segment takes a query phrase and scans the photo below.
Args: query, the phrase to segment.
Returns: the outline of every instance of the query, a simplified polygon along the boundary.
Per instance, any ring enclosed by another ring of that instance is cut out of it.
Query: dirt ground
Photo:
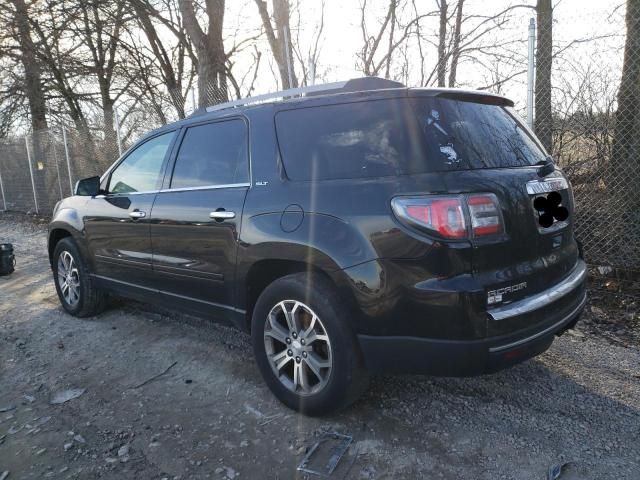
[[[247,336],[208,321],[121,300],[97,318],[78,319],[65,314],[58,303],[46,255],[46,225],[21,217],[0,214],[0,242],[12,242],[16,247],[17,271],[9,277],[0,277],[0,478],[9,471],[7,479],[161,479],[304,478],[296,469],[306,451],[326,430],[351,435],[354,441],[330,478],[379,479],[405,478],[452,479],[545,479],[550,465],[571,462],[563,478],[604,479],[640,479],[640,346],[619,335],[614,342],[590,327],[594,315],[617,316],[603,311],[607,307],[590,305],[583,325],[558,339],[547,353],[512,369],[489,376],[465,379],[400,376],[375,378],[365,396],[349,409],[330,417],[314,419],[298,415],[280,404],[265,387],[255,366]],[[65,389],[81,395],[60,404],[51,404]]]

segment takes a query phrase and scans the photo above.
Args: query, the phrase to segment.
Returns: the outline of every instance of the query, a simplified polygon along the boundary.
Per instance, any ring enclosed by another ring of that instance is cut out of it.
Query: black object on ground
[[[15,257],[13,253],[13,245],[9,243],[2,243],[0,246],[0,275],[8,275],[14,271],[15,263]]]

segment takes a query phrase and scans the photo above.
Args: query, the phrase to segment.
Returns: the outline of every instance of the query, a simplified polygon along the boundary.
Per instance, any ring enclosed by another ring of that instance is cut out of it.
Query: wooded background
[[[49,213],[57,200],[69,194],[74,180],[103,172],[127,146],[147,130],[189,115],[194,109],[229,100],[301,85],[346,79],[343,74],[375,75],[401,81],[409,86],[444,86],[482,89],[511,96],[524,116],[527,83],[529,18],[535,19],[535,45],[534,130],[573,183],[578,207],[576,222],[578,235],[592,264],[640,272],[640,0],[576,1],[580,9],[559,15],[568,0],[353,0],[234,0],[5,0],[0,3],[0,183],[3,209]]]

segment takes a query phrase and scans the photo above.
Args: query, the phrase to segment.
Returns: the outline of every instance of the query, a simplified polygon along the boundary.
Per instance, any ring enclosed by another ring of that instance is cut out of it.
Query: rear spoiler
[[[428,96],[451,99],[453,100],[501,106],[513,107],[515,102],[505,97],[484,91],[474,90],[469,90],[450,88],[423,88],[417,89],[411,88],[409,96]]]

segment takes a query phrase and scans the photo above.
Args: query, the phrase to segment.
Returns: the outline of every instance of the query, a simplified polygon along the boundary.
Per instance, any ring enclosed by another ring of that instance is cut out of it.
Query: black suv
[[[362,392],[370,372],[410,372],[463,377],[495,371],[545,352],[556,336],[575,324],[585,304],[585,264],[572,230],[574,202],[570,185],[506,98],[484,92],[407,87],[374,77],[287,91],[214,106],[154,131],[130,148],[103,176],[79,181],[74,195],[57,204],[50,227],[48,248],[57,291],[65,311],[80,317],[97,314],[104,305],[107,291],[224,320],[251,334],[256,361],[269,388],[285,405],[314,416],[348,405]]]

